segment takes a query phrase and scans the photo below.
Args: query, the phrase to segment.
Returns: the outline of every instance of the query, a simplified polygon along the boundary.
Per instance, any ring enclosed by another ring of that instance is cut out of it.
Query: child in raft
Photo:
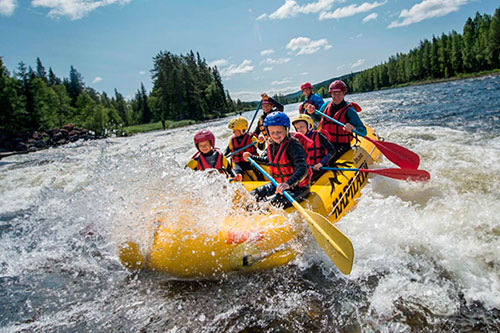
[[[202,130],[194,135],[194,143],[198,151],[186,165],[188,167],[194,170],[200,170],[215,169],[229,177],[233,177],[237,181],[241,181],[242,177],[240,174],[236,175],[226,157],[218,150],[214,148],[215,144],[215,136],[210,130]]]
[[[283,194],[283,191],[287,191],[299,202],[306,198],[310,191],[310,182],[312,173],[306,162],[306,153],[300,141],[289,133],[290,125],[290,119],[284,112],[273,112],[266,117],[264,125],[269,134],[270,140],[267,149],[267,156],[263,157],[252,155],[248,152],[243,153],[243,159],[248,162],[248,156],[258,163],[268,165],[271,176],[279,183],[277,188],[271,183],[261,186],[250,192],[260,201],[274,195],[274,197],[270,200],[273,205],[287,207],[292,206]]]
[[[257,155],[257,147],[263,151],[265,147],[265,143],[263,137],[260,141],[255,137],[257,136],[247,133],[248,127],[248,122],[246,118],[240,116],[232,119],[228,124],[228,128],[232,130],[233,134],[225,151],[225,155],[231,154],[231,158],[234,170],[236,174],[243,176],[243,174],[247,174],[252,180],[266,180],[261,173],[252,166],[251,163],[244,161],[242,157],[244,152],[248,152],[253,155]],[[241,149],[253,143],[254,144],[242,150]]]
[[[313,182],[321,177],[321,176],[326,171],[319,168],[328,165],[333,156],[336,154],[336,150],[332,144],[324,134],[314,129],[314,124],[313,120],[309,115],[301,114],[292,120],[292,124],[297,132],[302,134],[311,139],[311,144],[305,147],[306,153],[306,160],[308,164],[313,170],[312,178],[311,181]]]

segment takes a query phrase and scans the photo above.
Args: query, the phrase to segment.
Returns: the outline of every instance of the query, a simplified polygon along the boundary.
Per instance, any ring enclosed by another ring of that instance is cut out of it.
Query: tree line
[[[85,84],[83,76],[71,65],[68,78],[60,78],[55,75],[52,68],[46,69],[41,60],[37,57],[35,68],[28,66],[23,62],[19,63],[13,74],[8,71],[0,56],[0,133],[11,134],[46,130],[63,127],[67,122],[93,131],[99,135],[106,135],[112,132],[119,132],[123,126],[149,123],[153,121],[190,119],[195,120],[203,120],[221,116],[236,110],[236,105],[225,90],[219,73],[216,67],[212,68],[208,66],[205,60],[191,52],[186,55],[177,56],[167,52],[161,52],[154,58],[153,79],[153,90],[149,95],[142,83],[134,97],[128,100],[115,89],[113,96],[109,96],[104,92],[100,93]]]

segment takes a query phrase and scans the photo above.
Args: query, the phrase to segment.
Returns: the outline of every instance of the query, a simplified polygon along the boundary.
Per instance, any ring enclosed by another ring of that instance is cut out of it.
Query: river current
[[[125,332],[296,332],[375,331],[389,332],[469,330],[500,331],[500,75],[395,89],[347,96],[363,107],[360,117],[388,141],[404,146],[421,155],[421,168],[431,172],[429,183],[406,182],[377,176],[370,177],[355,208],[342,218],[337,226],[353,241],[355,256],[353,271],[347,277],[340,273],[311,237],[305,236],[301,254],[288,265],[271,270],[246,274],[230,274],[218,280],[184,281],[149,272],[131,273],[121,266],[117,255],[119,243],[127,239],[137,239],[146,247],[151,238],[153,213],[159,207],[166,207],[175,214],[190,214],[199,223],[216,225],[231,209],[231,197],[238,184],[230,185],[221,177],[211,177],[182,168],[195,152],[191,139],[196,131],[206,127],[216,133],[216,145],[224,150],[232,133],[226,128],[229,118],[172,130],[77,143],[23,155],[11,156],[0,161],[0,332],[64,332],[87,331]],[[297,114],[298,104],[285,106],[289,115]],[[386,158],[376,167],[395,167]],[[253,111],[243,115],[251,120]]]

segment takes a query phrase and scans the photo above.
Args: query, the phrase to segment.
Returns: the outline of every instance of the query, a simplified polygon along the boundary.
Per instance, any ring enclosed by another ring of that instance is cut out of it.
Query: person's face
[[[303,90],[302,91],[306,98],[308,98],[312,93],[312,89],[310,88],[306,88]]]
[[[283,126],[268,126],[268,132],[271,138],[275,143],[280,144],[285,138],[287,134],[287,131],[285,127]]]
[[[241,130],[235,129],[233,130],[233,134],[237,137],[241,136],[243,133]]]
[[[294,128],[295,126],[296,131],[304,135],[306,135],[306,134],[308,130],[308,126],[307,122],[303,121],[298,121],[294,123]]]
[[[331,92],[330,94],[332,97],[333,102],[336,104],[340,104],[344,99],[345,93],[341,91],[333,91],[335,92]]]
[[[206,154],[210,152],[212,147],[210,141],[203,141],[198,144],[198,148],[202,153]]]
[[[267,114],[268,113],[272,110],[272,105],[270,104],[266,104],[268,103],[262,105],[262,107],[263,111]]]

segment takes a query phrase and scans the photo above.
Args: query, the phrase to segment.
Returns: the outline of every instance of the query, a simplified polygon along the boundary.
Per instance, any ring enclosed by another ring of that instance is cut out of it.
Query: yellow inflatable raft
[[[284,214],[249,214],[227,215],[219,231],[207,230],[190,225],[189,216],[181,218],[182,223],[168,224],[168,214],[158,218],[151,248],[142,252],[139,245],[131,240],[120,247],[119,256],[123,265],[131,270],[144,269],[167,273],[171,276],[179,278],[210,278],[234,271],[245,271],[266,269],[286,264],[296,256],[293,241],[297,238],[298,229],[302,227],[300,215],[290,218],[295,210],[293,206],[286,209]],[[355,205],[355,199],[360,196],[360,191],[367,181],[367,174],[354,171],[328,171],[311,186],[311,193],[307,199],[301,202],[302,206],[324,216],[334,224],[350,209]],[[371,142],[362,139],[357,143],[336,162],[336,166],[350,168],[366,168],[380,157],[380,152]],[[243,186],[249,191],[268,182],[242,182]],[[378,139],[373,131],[367,127],[369,138]]]

